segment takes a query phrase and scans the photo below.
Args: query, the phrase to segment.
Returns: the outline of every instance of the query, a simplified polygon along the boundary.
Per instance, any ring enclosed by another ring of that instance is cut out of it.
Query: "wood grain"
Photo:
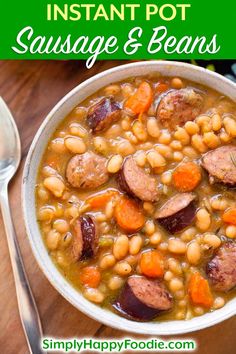
[[[106,337],[115,338],[126,336],[135,336],[104,326],[81,313],[60,296],[49,283],[39,268],[32,254],[24,229],[20,203],[21,178],[24,161],[32,139],[45,116],[60,98],[81,82],[99,72],[123,63],[116,61],[107,61],[99,62],[90,70],[86,69],[83,61],[1,61],[0,66],[0,94],[8,104],[16,120],[21,135],[23,159],[19,170],[10,187],[10,197],[13,216],[25,265],[40,313],[45,334],[55,337],[79,337],[88,336],[100,338]],[[23,354],[28,353],[26,342],[22,330],[17,307],[14,284],[2,220],[0,216],[0,257],[1,261],[0,284],[0,354]],[[229,354],[235,352],[236,342],[236,318],[234,317],[219,325],[181,337],[195,338],[198,344],[197,353],[206,354]]]

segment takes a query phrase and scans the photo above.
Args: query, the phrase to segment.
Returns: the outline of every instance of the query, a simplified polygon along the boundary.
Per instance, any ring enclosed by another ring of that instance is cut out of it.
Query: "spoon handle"
[[[15,283],[18,305],[21,320],[26,338],[31,354],[39,354],[44,353],[40,347],[40,341],[43,335],[40,319],[34,298],[28,281],[20,251],[11,215],[8,194],[8,187],[7,183],[0,186],[0,203],[8,244],[8,245]]]

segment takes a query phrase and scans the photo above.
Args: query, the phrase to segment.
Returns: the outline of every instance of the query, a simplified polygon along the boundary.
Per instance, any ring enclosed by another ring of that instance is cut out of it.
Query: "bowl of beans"
[[[147,61],[119,66],[99,74],[82,83],[65,96],[48,115],[33,140],[24,169],[22,197],[25,223],[30,242],[35,258],[52,285],[74,306],[89,316],[115,328],[137,333],[159,335],[185,333],[201,329],[220,322],[236,313],[236,149],[236,84],[219,75],[202,68],[179,62]]]

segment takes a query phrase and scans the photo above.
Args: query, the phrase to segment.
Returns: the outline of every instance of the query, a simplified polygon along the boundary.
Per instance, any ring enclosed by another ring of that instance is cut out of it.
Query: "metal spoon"
[[[11,113],[2,98],[0,96],[0,203],[7,239],[15,283],[18,305],[21,320],[28,345],[31,353],[34,354],[38,354],[43,353],[40,347],[40,340],[43,334],[38,312],[32,292],[25,272],[24,267],[10,211],[10,207],[8,197],[8,184],[16,172],[20,163],[21,157],[21,147],[20,140],[17,128]]]

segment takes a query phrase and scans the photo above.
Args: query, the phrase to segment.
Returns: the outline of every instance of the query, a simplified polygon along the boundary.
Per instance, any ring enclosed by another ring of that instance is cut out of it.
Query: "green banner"
[[[152,1],[144,0],[130,0],[126,3],[121,0],[89,1],[78,2],[71,0],[66,1],[26,0],[15,0],[2,2],[0,13],[0,59],[87,59],[87,68],[92,67],[96,60],[103,59],[223,59],[231,59],[236,58],[236,32],[235,28],[236,0],[215,1],[201,0],[187,0],[170,1],[156,0]]]

